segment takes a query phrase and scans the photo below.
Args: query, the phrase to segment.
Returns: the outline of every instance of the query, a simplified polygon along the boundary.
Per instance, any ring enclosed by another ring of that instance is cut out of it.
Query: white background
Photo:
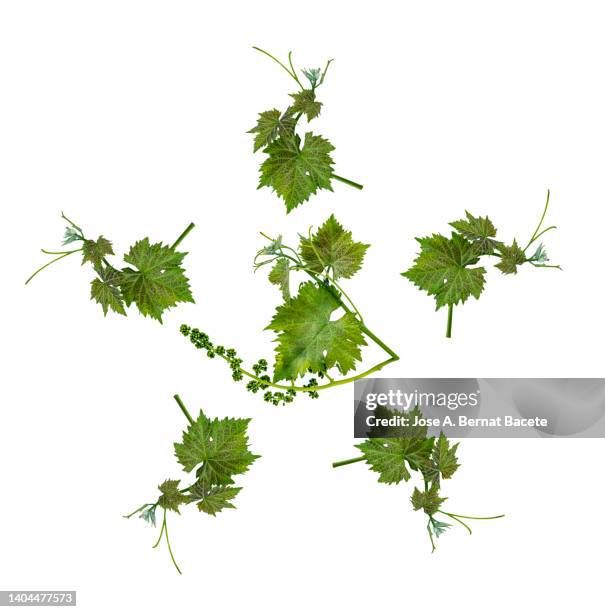
[[[401,361],[382,374],[408,377],[603,376],[602,263],[605,146],[604,26],[600,2],[307,2],[300,6],[282,2],[33,2],[22,0],[0,4],[0,200],[3,211],[2,402],[0,421],[0,589],[76,589],[82,610],[268,610],[429,608],[508,610],[512,607],[602,610],[602,563],[593,556],[602,549],[603,440],[468,441],[460,446],[461,471],[444,487],[450,508],[462,513],[507,513],[505,520],[477,524],[473,536],[452,528],[431,555],[423,516],[410,510],[410,485],[384,486],[362,463],[333,470],[331,461],[353,456],[351,387],[341,387],[288,407],[272,408],[231,381],[226,364],[209,361],[178,335],[178,324],[187,321],[208,331],[217,342],[235,346],[248,361],[272,354],[272,334],[263,331],[280,297],[262,274],[252,274],[251,259],[262,243],[258,230],[291,238],[334,213],[358,240],[372,243],[363,271],[346,284],[373,330],[401,353]],[[177,391],[193,411],[201,407],[210,415],[252,416],[251,448],[263,456],[240,481],[239,507],[212,518],[189,508],[170,521],[171,540],[185,575],[176,575],[165,548],[150,550],[157,532],[139,520],[120,516],[156,496],[156,484],[181,473],[171,450],[185,424],[171,397]],[[169,312],[163,326],[136,314],[103,317],[99,306],[88,300],[91,270],[68,257],[23,288],[23,280],[46,259],[38,248],[59,248],[63,232],[61,209],[93,236],[106,235],[120,254],[142,236],[171,243],[190,220],[198,225],[183,246],[196,302]],[[552,191],[547,250],[564,271],[523,268],[515,278],[490,270],[485,295],[455,310],[453,340],[444,339],[445,311],[435,313],[433,301],[398,275],[416,256],[414,236],[443,231],[466,210],[493,218],[504,240],[528,240],[541,212],[548,186]],[[319,96],[325,107],[311,128],[335,143],[336,172],[365,184],[362,193],[338,183],[286,217],[283,203],[267,189],[255,191],[260,154],[253,156],[249,130],[261,110],[286,106],[294,84],[279,67],[250,48],[253,43],[310,68],[336,58]],[[381,354],[367,351],[367,365]]]

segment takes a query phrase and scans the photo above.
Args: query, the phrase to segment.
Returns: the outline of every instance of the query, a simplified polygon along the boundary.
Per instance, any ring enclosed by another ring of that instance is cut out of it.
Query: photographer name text
[[[508,415],[488,418],[474,417],[469,417],[462,415],[447,415],[441,418],[437,417],[429,418],[420,417],[416,415],[408,416],[404,414],[381,418],[373,414],[367,417],[366,424],[370,427],[413,427],[417,426],[436,427],[470,427],[489,428],[512,427],[529,427],[531,428],[548,426],[548,419],[539,417],[529,418],[516,417]]]

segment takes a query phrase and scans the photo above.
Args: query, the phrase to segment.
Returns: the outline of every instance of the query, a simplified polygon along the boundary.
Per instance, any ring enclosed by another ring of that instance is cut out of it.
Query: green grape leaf
[[[288,302],[290,299],[289,279],[290,267],[288,258],[281,257],[276,260],[274,265],[269,274],[269,281],[280,288],[284,301]]]
[[[105,317],[107,314],[109,309],[119,314],[126,316],[123,300],[119,288],[109,282],[106,281],[99,278],[96,278],[91,281],[91,299],[94,299],[102,308]]]
[[[176,252],[171,248],[160,243],[150,244],[149,239],[144,238],[131,247],[129,252],[123,259],[137,269],[125,268],[121,271],[120,280],[120,289],[127,306],[134,302],[141,313],[162,322],[162,313],[167,309],[174,306],[180,302],[194,302],[184,270],[181,265],[186,253]]]
[[[247,426],[251,419],[235,419],[229,418],[208,420],[201,410],[198,418],[183,434],[183,442],[174,445],[177,458],[187,473],[200,466],[195,474],[204,486],[233,484],[232,476],[246,472],[258,456],[251,453],[248,448]]]
[[[89,262],[96,268],[102,267],[103,263],[103,258],[107,255],[113,255],[114,253],[111,242],[102,236],[100,236],[96,241],[92,240],[84,240],[82,248],[83,250],[83,255],[82,264]]]
[[[459,464],[457,460],[456,453],[459,443],[450,446],[450,442],[446,436],[442,432],[436,441],[433,453],[432,458],[439,471],[442,478],[447,479],[451,478],[458,468]]]
[[[181,480],[165,480],[158,488],[162,494],[158,499],[158,503],[162,508],[179,513],[179,506],[184,503],[187,503],[189,500],[187,496],[179,491],[178,488]]]
[[[341,278],[350,278],[361,268],[366,251],[370,245],[353,241],[351,232],[345,230],[332,214],[310,239],[301,236],[300,245],[300,253],[307,267],[317,274],[331,268],[335,279]]]
[[[312,90],[306,89],[289,95],[295,100],[289,109],[294,113],[301,113],[307,116],[308,121],[310,121],[318,116],[321,111],[322,103],[316,100],[315,92]]]
[[[454,305],[460,302],[464,303],[471,295],[478,299],[484,287],[486,270],[482,267],[470,267],[478,262],[478,255],[475,245],[459,234],[453,233],[450,239],[438,234],[416,240],[421,244],[421,251],[414,262],[414,266],[402,274],[420,288],[436,298],[437,309],[447,305]]]
[[[329,141],[320,136],[316,136],[307,131],[302,148],[300,138],[296,135],[292,137],[285,137],[281,136],[266,147],[264,151],[269,157],[261,164],[260,171],[261,175],[258,188],[270,187],[284,200],[288,213],[320,189],[332,190],[331,183],[331,178],[333,170],[333,162],[330,153],[334,148]]]
[[[214,516],[219,512],[225,509],[230,508],[234,509],[235,505],[230,502],[234,499],[241,489],[241,487],[217,486],[210,489],[197,504],[199,510],[211,515]]]
[[[274,383],[283,380],[293,380],[304,375],[310,370],[318,374],[336,366],[343,375],[354,368],[356,361],[361,359],[360,346],[366,345],[359,323],[352,313],[346,313],[338,320],[331,320],[332,313],[341,306],[331,291],[325,286],[308,282],[301,285],[298,295],[288,303],[278,307],[272,321],[266,328],[278,333],[274,374]]]
[[[479,254],[484,255],[489,254],[493,254],[500,243],[494,239],[497,231],[491,220],[487,217],[475,217],[467,211],[465,211],[467,218],[449,223],[449,225],[453,227],[463,236],[467,239],[476,244]]]
[[[429,459],[433,446],[434,438],[404,437],[398,438],[374,438],[366,440],[356,446],[362,453],[371,470],[380,473],[378,481],[389,484],[397,484],[403,480],[408,481],[411,476],[409,469],[420,470]]]
[[[259,115],[256,126],[249,130],[248,133],[256,134],[254,140],[254,152],[266,146],[279,137],[293,132],[295,125],[294,118],[289,108],[283,115],[276,109],[262,112]]]
[[[430,460],[422,470],[424,475],[427,480],[439,483],[440,478],[450,479],[457,470],[459,465],[457,460],[456,453],[459,443],[450,446],[450,442],[446,436],[442,432],[436,440]]]
[[[515,239],[512,245],[508,246],[501,244],[498,248],[502,260],[495,266],[505,274],[517,274],[517,266],[521,265],[527,261],[524,251],[520,248]]]
[[[427,515],[431,516],[439,510],[441,505],[447,498],[438,497],[440,492],[438,484],[433,483],[427,491],[421,491],[415,487],[411,498],[411,500],[414,510],[423,510]]]

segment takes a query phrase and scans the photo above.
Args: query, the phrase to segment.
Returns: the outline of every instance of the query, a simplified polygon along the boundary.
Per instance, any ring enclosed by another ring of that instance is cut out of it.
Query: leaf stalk
[[[194,421],[184,404],[179,395],[175,394],[173,397],[181,410],[191,425],[194,425]]]
[[[363,185],[346,178],[340,176],[333,173],[332,173],[331,177],[336,180],[348,185],[359,190],[363,190]]]
[[[448,308],[448,314],[447,323],[446,334],[446,338],[451,338],[452,332],[453,311],[454,305],[449,303]]]
[[[332,467],[335,468],[355,463],[363,461],[365,461],[365,457],[363,456],[358,456],[360,457],[350,458],[352,459],[343,460],[335,462],[332,463]]]
[[[192,221],[187,227],[181,234],[173,244],[171,247],[173,250],[177,248],[180,243],[185,239],[190,232],[194,229],[195,225]]]

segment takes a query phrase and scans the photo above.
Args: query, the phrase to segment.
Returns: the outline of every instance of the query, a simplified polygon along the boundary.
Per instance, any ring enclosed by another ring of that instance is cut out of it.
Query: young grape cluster
[[[241,368],[243,360],[237,356],[236,350],[231,348],[227,349],[221,345],[215,345],[210,339],[208,335],[196,328],[184,324],[180,326],[180,331],[196,348],[205,350],[208,357],[212,359],[218,356],[228,362],[232,372],[232,379],[237,382],[242,381],[245,375],[251,376]],[[267,360],[260,358],[252,367],[255,376],[246,383],[246,389],[253,394],[263,390],[263,400],[276,406],[288,404],[292,402],[296,396],[296,392],[293,388],[282,391],[270,391],[271,379],[267,373],[268,367]],[[310,389],[306,393],[315,400],[319,395],[316,389],[318,383],[315,378],[311,378],[303,387]]]

